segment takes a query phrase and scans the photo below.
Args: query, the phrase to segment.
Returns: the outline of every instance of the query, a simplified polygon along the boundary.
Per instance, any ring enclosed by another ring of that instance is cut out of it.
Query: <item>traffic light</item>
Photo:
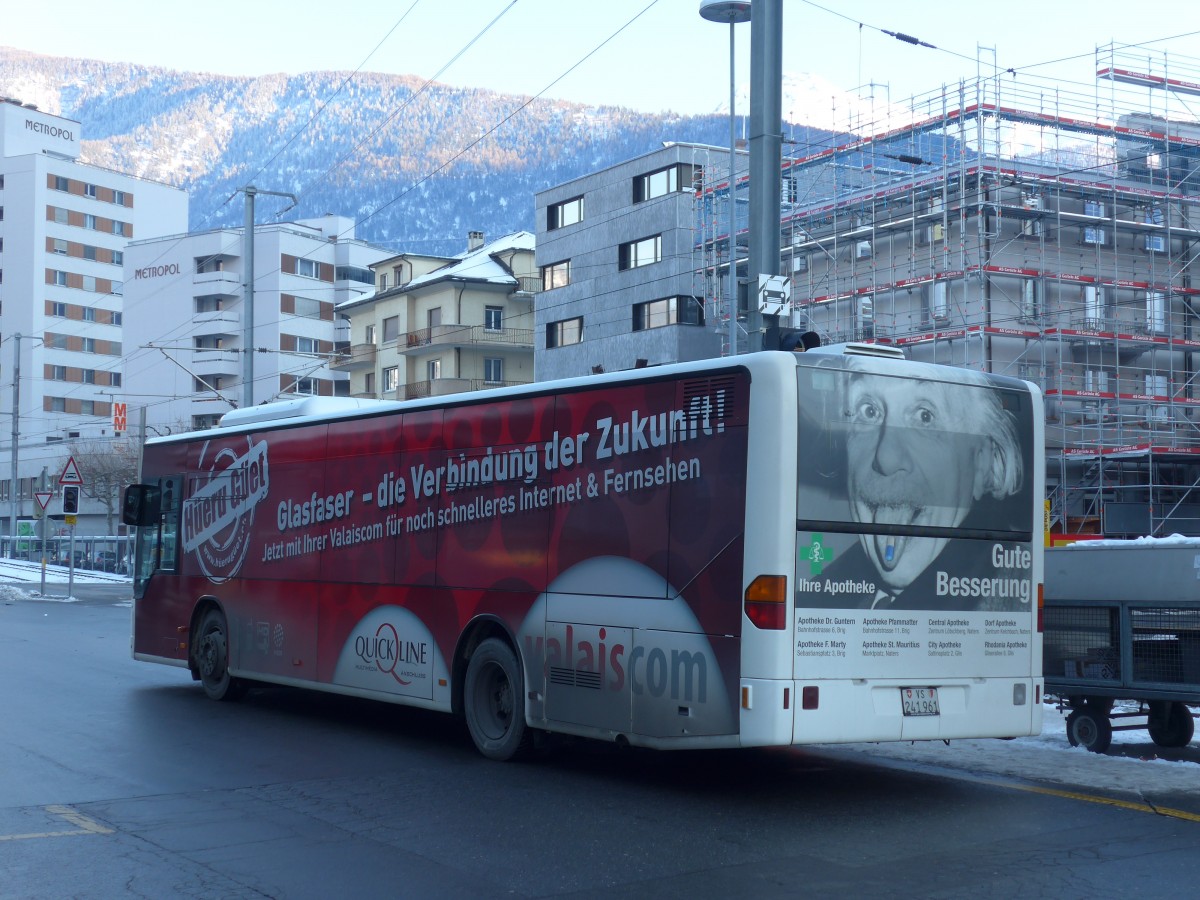
[[[63,487],[62,507],[64,515],[74,515],[78,513],[79,501],[79,486],[68,485]]]

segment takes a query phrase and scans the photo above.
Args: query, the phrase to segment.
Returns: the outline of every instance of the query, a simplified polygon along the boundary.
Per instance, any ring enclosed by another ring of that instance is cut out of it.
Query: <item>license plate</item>
[[[937,692],[937,688],[918,688],[907,687],[900,688],[903,716],[928,716],[940,714]]]

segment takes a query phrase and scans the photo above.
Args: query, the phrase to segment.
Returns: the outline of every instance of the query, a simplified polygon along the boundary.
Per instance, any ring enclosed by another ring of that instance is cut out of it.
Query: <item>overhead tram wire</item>
[[[402,113],[419,97],[449,68],[463,56],[466,52],[495,26],[515,5],[518,0],[510,0],[507,6],[476,34],[449,60],[444,64],[412,94],[345,154],[298,192],[297,203],[301,200],[318,185],[327,179],[330,174],[354,155],[369,141],[377,135]]]

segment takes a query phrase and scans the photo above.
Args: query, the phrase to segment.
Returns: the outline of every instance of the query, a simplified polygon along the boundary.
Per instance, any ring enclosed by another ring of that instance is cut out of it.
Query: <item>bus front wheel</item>
[[[487,758],[506,762],[524,754],[530,743],[530,734],[525,721],[523,679],[519,661],[507,642],[497,638],[487,638],[475,649],[468,664],[464,688],[464,714],[469,733],[478,750]]]
[[[246,692],[244,683],[230,675],[228,669],[228,627],[224,616],[217,608],[210,608],[204,613],[196,634],[194,659],[204,691],[209,698],[217,701],[236,700]]]

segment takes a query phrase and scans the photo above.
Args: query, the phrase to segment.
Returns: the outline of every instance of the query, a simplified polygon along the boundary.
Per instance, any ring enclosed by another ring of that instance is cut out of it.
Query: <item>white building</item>
[[[187,228],[188,196],[183,190],[78,162],[82,132],[78,122],[47,114],[9,99],[0,102],[0,342],[0,416],[18,432],[15,498],[12,485],[13,457],[11,441],[0,453],[0,532],[9,533],[12,517],[31,517],[44,470],[55,489],[71,443],[102,443],[113,439],[113,405],[125,396],[123,324],[128,321],[123,289],[124,250],[130,239],[178,232]],[[108,521],[85,488],[79,525],[81,532],[106,530]]]
[[[331,215],[255,228],[252,338],[247,342],[243,281],[245,276],[244,228],[226,228],[131,243],[126,253],[126,385],[131,429],[144,411],[149,434],[211,427],[228,410],[293,395],[335,396],[348,393],[348,378],[328,367],[334,351],[334,306],[373,291],[372,264],[388,255],[385,250],[354,239],[354,220]],[[249,399],[245,388],[247,373],[254,384]],[[248,345],[253,370],[246,369]]]

